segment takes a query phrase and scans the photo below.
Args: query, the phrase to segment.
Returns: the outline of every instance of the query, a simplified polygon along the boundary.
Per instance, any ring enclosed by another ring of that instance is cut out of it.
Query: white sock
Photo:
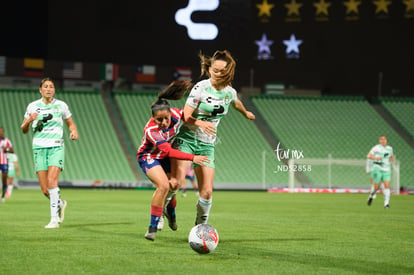
[[[199,224],[207,224],[211,207],[212,207],[212,198],[210,199],[204,199],[200,197],[199,198],[197,204],[197,214],[196,223]]]
[[[384,188],[383,192],[384,194],[384,206],[389,204],[390,198],[390,189],[388,188]]]
[[[7,191],[11,197],[13,189],[14,185],[8,185],[8,190]]]
[[[59,209],[60,197],[60,191],[59,187],[55,187],[57,188],[49,189],[48,189],[50,197],[50,205],[51,221],[55,221],[59,222],[58,209]]]

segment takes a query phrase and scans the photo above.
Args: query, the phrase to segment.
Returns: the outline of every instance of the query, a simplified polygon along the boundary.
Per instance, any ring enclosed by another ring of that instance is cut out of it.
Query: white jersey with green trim
[[[18,160],[18,158],[16,154],[14,153],[7,153],[8,165],[8,170],[10,171],[15,169],[15,162],[19,161]]]
[[[388,145],[384,147],[380,144],[378,144],[371,149],[369,153],[375,157],[381,157],[381,160],[373,160],[373,164],[374,168],[379,168],[384,171],[390,171],[391,169],[391,164],[390,159],[393,155],[393,151],[392,147]]]
[[[230,105],[230,103],[237,100],[237,93],[235,89],[230,86],[227,86],[218,92],[211,84],[210,79],[206,79],[195,84],[190,93],[187,99],[186,104],[195,109],[192,116],[198,119],[210,122],[214,124],[217,130],[218,125],[222,117],[224,117],[228,112]],[[216,136],[211,136],[205,133],[201,128],[184,122],[179,131],[179,136],[185,138],[196,139],[205,143],[214,143],[216,139]]]
[[[28,119],[30,113],[38,113],[38,118],[32,124],[32,129],[34,133],[33,140],[33,149],[54,147],[63,146],[63,134],[64,120],[69,119],[72,115],[66,103],[60,100],[55,99],[54,98],[50,104],[44,104],[41,98],[40,99],[30,103],[27,108],[24,118]],[[43,119],[51,116],[49,115],[53,116],[49,119]]]

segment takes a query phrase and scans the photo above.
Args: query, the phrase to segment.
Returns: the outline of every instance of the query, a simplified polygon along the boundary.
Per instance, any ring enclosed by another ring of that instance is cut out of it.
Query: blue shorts
[[[170,160],[168,157],[164,159],[146,159],[148,160],[139,159],[138,162],[143,172],[146,174],[147,171],[153,167],[160,165],[166,173],[170,173],[171,169],[170,164]]]
[[[0,171],[5,174],[9,173],[8,172],[8,164],[0,164]]]
[[[185,178],[191,181],[193,181],[195,179],[194,175],[190,176],[191,175],[186,175]]]

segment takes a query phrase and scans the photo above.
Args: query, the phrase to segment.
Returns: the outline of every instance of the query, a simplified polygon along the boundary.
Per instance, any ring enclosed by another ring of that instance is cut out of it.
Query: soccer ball
[[[200,224],[193,227],[190,232],[188,237],[188,241],[191,248],[195,251],[200,254],[207,254],[214,251],[217,247],[219,240],[219,236],[217,230],[213,226],[206,224]]]

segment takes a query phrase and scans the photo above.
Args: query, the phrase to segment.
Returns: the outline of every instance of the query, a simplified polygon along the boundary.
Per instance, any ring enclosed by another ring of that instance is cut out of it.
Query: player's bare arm
[[[70,131],[70,136],[69,136],[71,140],[76,140],[78,139],[78,135],[77,128],[75,124],[72,119],[73,118],[70,118],[66,120],[66,123]]]
[[[183,115],[183,120],[187,123],[200,127],[206,134],[211,135],[215,135],[216,133],[216,129],[214,125],[210,122],[205,121],[196,119],[192,115],[195,109],[195,108],[192,107],[188,105],[185,105]]]
[[[236,101],[232,103],[233,107],[242,114],[248,119],[253,120],[255,119],[255,115],[251,112],[246,110],[242,102],[238,99]]]
[[[29,128],[32,122],[37,119],[38,114],[36,113],[31,113],[30,115],[29,113],[29,117],[28,119],[24,119],[22,124],[21,127],[23,133],[26,134],[29,130]]]

